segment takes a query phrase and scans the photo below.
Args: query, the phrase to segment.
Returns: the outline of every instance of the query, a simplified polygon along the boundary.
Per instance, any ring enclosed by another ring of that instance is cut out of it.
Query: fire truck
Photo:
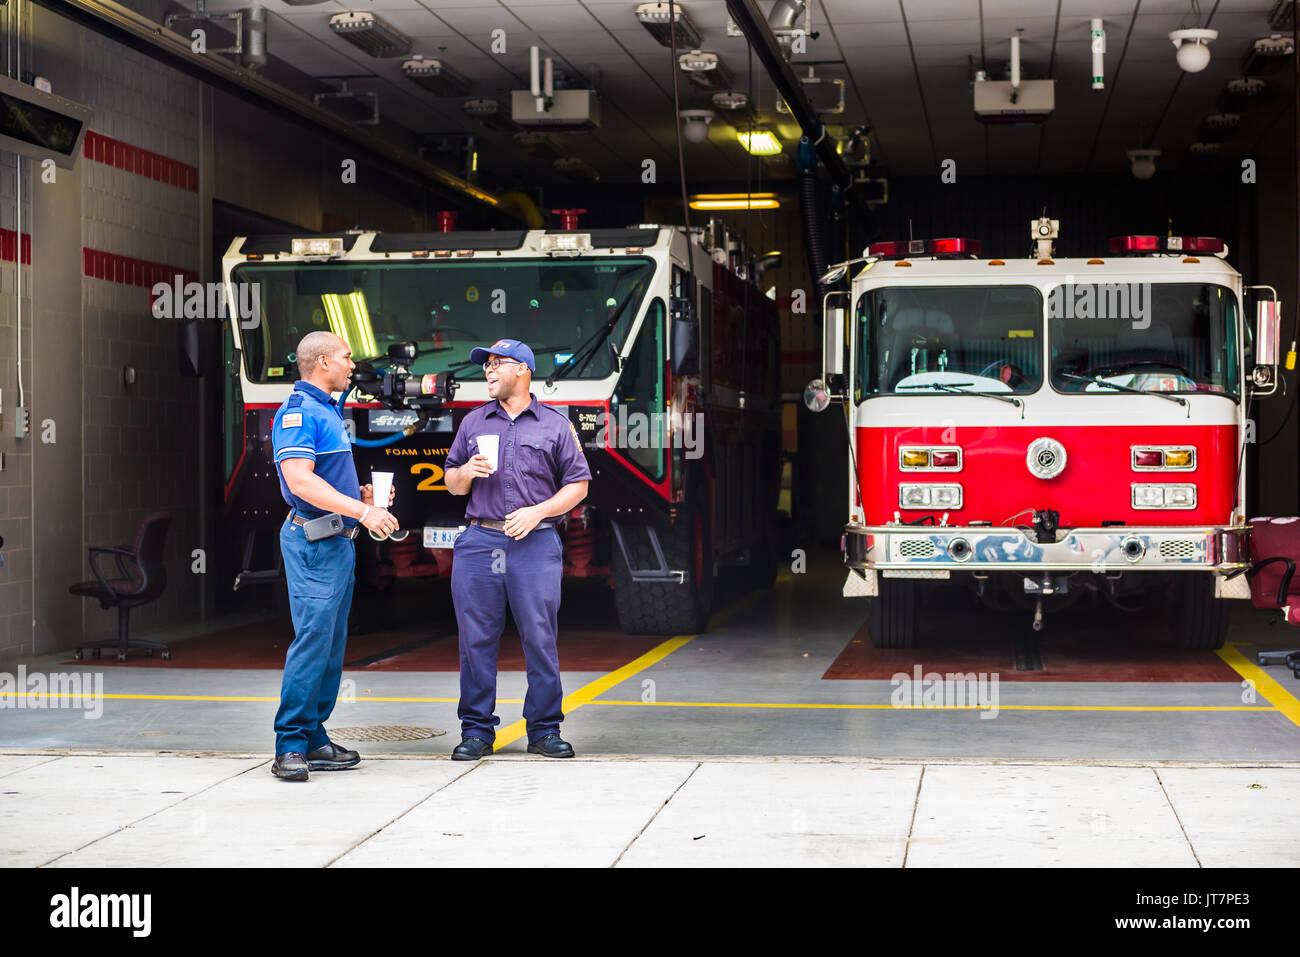
[[[1024,259],[980,258],[978,241],[959,238],[877,243],[823,277],[832,284],[853,271],[848,291],[830,291],[824,301],[824,373],[806,389],[805,400],[815,411],[842,402],[850,445],[849,520],[844,529],[845,595],[867,598],[869,636],[878,647],[912,647],[923,589],[964,584],[984,606],[1032,614],[1033,629],[1041,631],[1047,614],[1085,598],[1130,610],[1166,606],[1181,648],[1219,648],[1227,630],[1225,599],[1248,598],[1245,452],[1248,403],[1277,387],[1279,317],[1276,292],[1269,287],[1244,287],[1221,240],[1205,237],[1122,236],[1111,239],[1105,256],[1053,258],[1060,222],[1044,217],[1031,225],[1034,254]],[[1244,296],[1254,304],[1255,330],[1246,321]]]
[[[778,259],[756,258],[718,222],[692,231],[654,225],[580,230],[572,210],[563,213],[562,229],[454,231],[450,217],[440,217],[440,232],[409,234],[358,231],[329,235],[236,237],[222,260],[228,302],[225,523],[242,550],[235,587],[282,578],[274,536],[284,516],[271,455],[271,418],[298,378],[294,346],[309,332],[329,329],[347,341],[358,364],[343,408],[362,482],[374,471],[393,472],[400,532],[381,543],[358,537],[358,583],[381,591],[399,578],[447,578],[455,539],[464,526],[465,497],[452,497],[443,481],[446,455],[462,417],[489,399],[483,369],[469,362],[470,349],[508,336],[528,342],[538,357],[533,394],[566,414],[583,443],[593,475],[587,499],[562,522],[565,576],[604,579],[612,584],[620,625],[628,633],[668,634],[703,630],[710,612],[715,573],[721,565],[742,565],[759,585],[775,578],[775,524],[780,475],[777,303],[760,292],[756,280]],[[237,302],[257,303],[256,316],[237,314]]]

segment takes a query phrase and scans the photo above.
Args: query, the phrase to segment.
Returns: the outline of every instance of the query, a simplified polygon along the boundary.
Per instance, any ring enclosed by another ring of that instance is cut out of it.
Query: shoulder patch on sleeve
[[[294,428],[301,427],[303,415],[301,412],[293,412],[284,414],[281,425],[282,428]]]
[[[569,422],[569,430],[573,436],[578,449],[581,452],[583,448],[579,434],[577,432],[575,427],[572,422]]]

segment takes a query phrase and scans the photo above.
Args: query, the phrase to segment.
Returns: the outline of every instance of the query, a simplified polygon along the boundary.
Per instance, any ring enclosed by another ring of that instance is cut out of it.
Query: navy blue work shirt
[[[497,470],[488,477],[475,477],[470,487],[466,517],[500,521],[520,507],[538,504],[550,498],[564,485],[590,479],[591,474],[577,433],[565,415],[531,396],[531,403],[513,421],[497,399],[471,411],[462,421],[445,461],[445,468],[462,467],[478,450],[477,437],[484,434],[495,434],[500,437]]]
[[[305,458],[314,461],[314,472],[339,492],[355,499],[361,499],[360,485],[341,409],[328,393],[307,381],[300,380],[295,383],[293,392],[275,413],[272,425],[272,439],[274,458],[282,496],[285,502],[301,515],[315,517],[326,513],[290,492],[281,470],[281,462],[291,458]],[[344,526],[355,526],[356,518],[344,517]]]

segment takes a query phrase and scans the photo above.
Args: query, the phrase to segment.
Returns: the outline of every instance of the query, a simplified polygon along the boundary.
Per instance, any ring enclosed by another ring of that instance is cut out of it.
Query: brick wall
[[[18,399],[16,302],[17,264],[13,258],[0,260],[0,389],[3,393],[3,428],[0,434],[0,451],[4,456],[4,470],[0,472],[0,537],[4,537],[4,564],[0,569],[0,655],[30,647],[32,630],[32,456],[29,443],[20,443],[11,438]],[[16,169],[14,154],[0,152],[0,229],[15,231],[18,219],[15,199]],[[24,266],[23,343],[25,401],[30,402],[34,383],[31,371],[32,341],[32,314],[30,298],[30,268]],[[23,210],[24,233],[30,229],[31,217],[30,186],[25,184]]]

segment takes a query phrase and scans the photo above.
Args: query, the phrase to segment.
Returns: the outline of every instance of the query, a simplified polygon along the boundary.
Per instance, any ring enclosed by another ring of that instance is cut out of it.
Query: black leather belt
[[[505,528],[506,522],[497,520],[474,518],[467,519],[470,524],[505,532]],[[550,522],[539,522],[533,530],[540,529],[553,528],[554,524]]]
[[[359,524],[351,527],[346,527],[336,535],[354,540],[361,527]],[[295,512],[291,511],[288,516],[294,525],[304,526],[309,519],[299,515]]]

